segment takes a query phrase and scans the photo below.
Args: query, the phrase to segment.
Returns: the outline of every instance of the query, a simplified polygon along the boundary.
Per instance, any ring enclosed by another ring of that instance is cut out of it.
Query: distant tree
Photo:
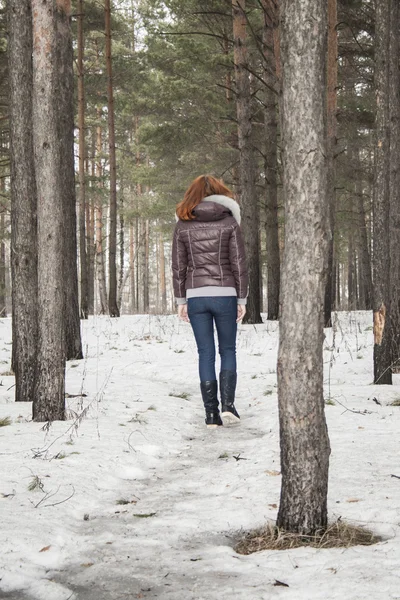
[[[108,113],[108,128],[109,150],[110,178],[110,208],[109,231],[109,251],[108,255],[109,259],[109,313],[111,317],[119,317],[119,312],[117,297],[117,283],[116,260],[117,234],[117,186],[116,163],[115,133],[114,114],[114,102],[113,83],[112,60],[111,21],[111,7],[110,0],[105,0],[105,19],[106,57],[107,81]]]
[[[328,197],[331,237],[328,248],[328,268],[327,283],[325,292],[324,309],[324,325],[331,328],[332,322],[331,314],[333,303],[333,288],[334,236],[335,197],[335,158],[337,139],[337,111],[338,63],[337,0],[328,0],[328,33],[327,56],[327,129],[328,183]]]
[[[323,383],[323,311],[327,269],[327,252],[330,234],[327,192],[327,171],[325,123],[325,93],[327,8],[325,0],[283,0],[281,4],[281,29],[283,132],[283,176],[285,207],[285,243],[282,269],[280,335],[278,363],[278,387],[280,430],[282,485],[277,525],[287,531],[311,535],[327,527],[327,505],[328,471],[330,448],[324,410]]]
[[[235,79],[239,156],[239,183],[242,218],[242,227],[249,272],[249,293],[247,303],[247,311],[244,322],[251,323],[261,323],[260,261],[259,209],[256,188],[256,174],[252,136],[251,105],[252,98],[250,86],[246,32],[245,0],[232,0],[234,53]]]
[[[83,358],[80,327],[77,261],[77,230],[76,197],[74,159],[74,83],[72,39],[70,24],[70,0],[65,0],[64,4],[55,12],[57,31],[57,72],[59,76],[57,117],[60,147],[60,167],[63,213],[63,237],[64,247],[63,251],[64,267],[63,275],[64,281],[64,320],[66,336],[65,343],[65,351],[67,360]]]
[[[12,367],[15,373],[16,384],[15,401],[33,401],[37,371],[38,317],[37,247],[37,224],[36,220],[37,200],[33,155],[32,120],[32,15],[30,0],[9,0],[8,5],[8,23],[9,37],[8,50],[10,93],[10,141],[11,169],[11,264],[12,286]]]
[[[65,418],[65,352],[63,235],[64,237],[63,217],[64,207],[63,178],[60,168],[62,152],[59,136],[60,132],[58,117],[59,107],[60,64],[58,60],[57,31],[58,11],[64,13],[63,18],[69,14],[69,0],[51,0],[45,3],[41,0],[32,0],[33,44],[33,105],[32,120],[33,142],[38,200],[37,205],[38,233],[38,319],[37,373],[35,390],[33,398],[33,417],[35,421],[61,420]]]
[[[272,5],[268,0],[263,0],[264,24],[263,33],[265,94],[264,99],[265,107],[264,112],[265,134],[265,165],[266,245],[267,279],[267,319],[276,320],[279,316],[280,278],[280,256],[278,218],[278,106],[279,84],[278,71],[279,67],[276,55],[276,45],[277,31],[279,24],[279,16],[277,7]]]

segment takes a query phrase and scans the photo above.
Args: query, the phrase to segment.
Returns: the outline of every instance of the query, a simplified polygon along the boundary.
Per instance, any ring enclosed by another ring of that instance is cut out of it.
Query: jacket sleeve
[[[180,230],[177,225],[174,232],[172,250],[172,262],[173,282],[174,294],[178,304],[182,304],[186,303],[186,291],[185,286],[188,262],[187,251],[186,247],[183,241],[180,237]]]
[[[246,304],[246,300],[248,292],[248,274],[245,250],[243,238],[241,231],[240,226],[236,224],[231,234],[229,242],[229,254],[231,269],[235,279],[236,288],[239,304]]]

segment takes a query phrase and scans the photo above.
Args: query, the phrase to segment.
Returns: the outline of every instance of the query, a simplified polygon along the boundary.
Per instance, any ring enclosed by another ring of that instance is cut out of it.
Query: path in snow
[[[76,416],[89,409],[75,431],[72,422],[54,423],[46,434],[40,424],[29,422],[30,405],[16,406],[11,393],[13,379],[5,373],[0,382],[0,416],[11,415],[12,425],[0,429],[0,497],[2,517],[0,568],[0,598],[11,600],[233,600],[391,600],[400,598],[399,483],[391,474],[400,474],[400,452],[399,447],[400,409],[389,404],[398,397],[398,386],[370,386],[372,339],[369,315],[341,315],[334,334],[327,332],[325,356],[325,394],[335,402],[326,411],[332,448],[329,495],[329,516],[370,525],[387,539],[374,547],[319,551],[309,548],[240,556],[233,551],[233,540],[242,527],[245,531],[275,519],[280,492],[278,422],[276,380],[277,323],[239,329],[239,380],[237,404],[243,419],[239,427],[206,430],[197,379],[196,351],[189,325],[178,324],[175,317],[126,317],[116,320],[98,318],[83,322],[86,360],[68,364],[67,391],[73,395],[85,390],[87,397],[68,400],[69,408]],[[0,320],[0,362],[8,364],[11,352],[9,319]],[[46,491],[56,492],[55,501],[74,493],[68,501],[53,506],[42,501],[43,492],[27,490],[33,476],[40,478]],[[289,587],[275,586],[276,580],[285,582]]]

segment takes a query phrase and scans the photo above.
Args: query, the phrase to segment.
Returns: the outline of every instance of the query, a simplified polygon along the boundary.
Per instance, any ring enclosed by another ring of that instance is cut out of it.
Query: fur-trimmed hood
[[[239,204],[234,200],[227,196],[214,194],[204,198],[198,206],[193,211],[196,216],[198,216],[199,220],[210,221],[223,219],[229,212],[235,219],[239,226],[241,222],[241,217]],[[203,203],[213,203],[216,205],[214,209],[206,207]],[[179,219],[176,214],[176,221],[180,220]]]
[[[202,202],[213,202],[222,206],[228,209],[239,225],[240,225],[241,221],[241,217],[239,204],[231,198],[227,196],[215,194],[204,198]]]

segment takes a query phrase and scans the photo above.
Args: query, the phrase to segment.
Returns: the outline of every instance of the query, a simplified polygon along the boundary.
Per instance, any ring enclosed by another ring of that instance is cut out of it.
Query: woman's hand
[[[244,317],[246,313],[246,306],[242,304],[238,304],[237,307],[237,318],[236,322],[239,323]]]
[[[187,309],[187,304],[182,304],[178,305],[178,317],[182,320],[189,323],[189,321]]]

